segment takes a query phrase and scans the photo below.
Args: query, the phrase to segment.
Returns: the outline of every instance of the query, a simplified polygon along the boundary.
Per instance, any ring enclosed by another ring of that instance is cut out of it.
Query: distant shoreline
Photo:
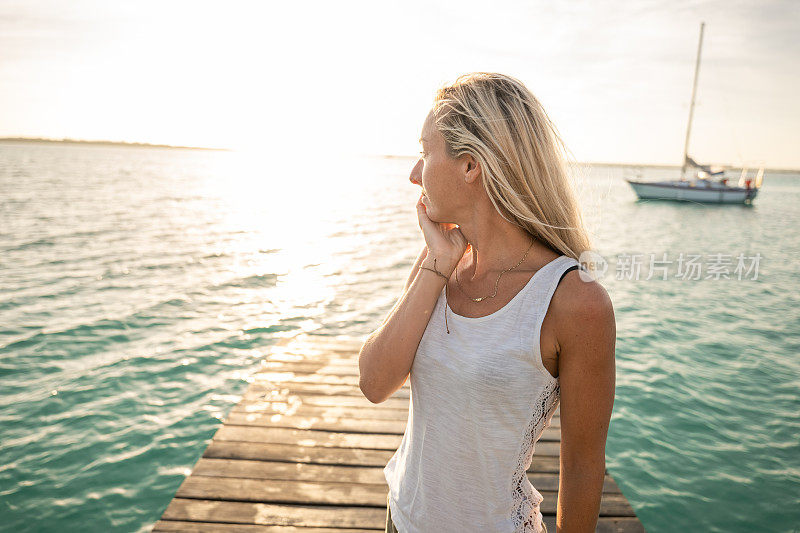
[[[202,147],[118,141],[96,140],[85,140],[65,138],[61,139],[14,137],[0,137],[0,143],[17,143],[22,144],[26,143],[41,144],[63,144],[128,147],[137,148],[157,148],[207,151],[236,151],[228,148]],[[600,167],[639,167],[646,168],[679,169],[682,165],[668,164],[617,162],[604,162],[576,161],[576,165],[586,165]],[[414,159],[418,157],[413,155],[383,154],[363,154],[368,156],[389,159]],[[765,167],[765,172],[780,173],[800,173],[800,169]],[[731,171],[741,171],[741,167],[737,167],[725,164],[721,165],[712,163],[712,166],[722,166]],[[752,171],[757,167],[748,167]]]
[[[199,147],[133,142],[96,140],[83,140],[66,138],[60,139],[37,138],[15,137],[2,137],[0,142],[7,143],[30,143],[53,144],[75,144],[86,145],[109,146],[116,146],[142,148],[156,148],[179,149],[214,151],[230,151],[229,149],[223,148]]]
[[[574,161],[578,165],[585,165],[599,167],[637,167],[648,168],[671,169],[680,169],[682,165],[674,164],[642,163],[624,162],[603,162],[581,161]],[[800,173],[800,169],[784,168],[775,168],[765,167],[765,172],[780,173]],[[388,159],[416,159],[420,156],[410,155],[410,156],[391,154],[384,154],[377,157]],[[711,166],[721,166],[730,171],[741,171],[743,167],[738,167],[726,164],[711,163]],[[752,167],[746,167],[752,172],[758,169],[754,166]]]

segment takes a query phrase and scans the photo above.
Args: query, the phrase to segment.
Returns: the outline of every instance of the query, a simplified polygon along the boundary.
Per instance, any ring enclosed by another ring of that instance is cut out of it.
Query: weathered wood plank
[[[328,395],[346,395],[364,397],[363,393],[358,386],[350,384],[308,383],[279,382],[263,380],[251,382],[248,391],[254,392],[269,393],[267,392],[282,393]],[[404,386],[392,395],[392,397],[410,399],[410,387]]]
[[[304,352],[326,351],[333,352],[343,351],[347,353],[358,353],[361,347],[369,336],[354,337],[338,336],[334,337],[301,333],[301,334],[281,339],[271,348],[271,351],[291,350],[301,350]]]
[[[290,504],[305,504],[312,502],[316,505],[333,505],[378,506],[385,505],[388,489],[385,482],[380,484],[284,480],[269,480],[221,477],[212,477],[192,475],[185,479],[176,493],[177,497],[198,499]]]
[[[311,429],[346,432],[360,432],[402,434],[406,426],[406,422],[400,419],[388,420],[326,416],[304,416],[269,413],[253,413],[231,412],[224,422],[227,425],[255,426],[290,427],[302,429]]]
[[[271,413],[253,413],[231,412],[224,422],[227,427],[232,425],[241,426],[295,428],[331,431],[361,433],[387,433],[402,436],[406,427],[406,420],[379,420],[363,418],[359,419],[344,417],[320,416],[300,416]],[[560,441],[560,428],[546,428],[543,433],[540,441]]]
[[[356,448],[334,448],[298,446],[289,444],[268,444],[247,442],[225,441],[212,441],[203,456],[211,458],[238,459],[270,461],[279,461],[299,463],[313,463],[317,464],[362,466],[379,466],[384,467],[396,450],[380,450]],[[538,472],[559,472],[559,456],[547,456],[536,453],[533,458],[532,465],[532,470]]]
[[[401,421],[405,425],[408,415],[408,408],[395,409],[391,408],[387,409],[377,405],[367,410],[361,408],[351,407],[312,406],[299,403],[292,403],[284,401],[277,401],[273,402],[265,401],[250,402],[244,400],[232,408],[231,413],[256,413],[265,415],[274,414],[288,414],[300,416],[333,417],[347,418],[363,420],[390,420]],[[560,417],[557,410],[552,419],[550,428],[560,428]]]
[[[296,444],[302,446],[313,446],[351,448],[358,448],[396,450],[402,438],[397,435],[347,433],[275,427],[239,426],[223,425],[214,436],[214,440],[249,442]]]
[[[394,435],[362,433],[347,433],[267,426],[245,426],[223,425],[212,438],[217,441],[227,441],[292,444],[308,447],[361,448],[373,449],[396,450],[399,446],[403,435]],[[560,443],[556,441],[538,441],[535,446],[535,453],[542,455],[560,455]]]
[[[327,379],[306,379],[302,381],[291,379],[262,379],[253,381],[246,392],[251,396],[259,395],[264,397],[277,399],[283,395],[302,396],[353,396],[365,399],[362,392],[357,384],[342,382],[338,380],[331,382]],[[410,397],[410,387],[407,383],[393,394],[389,399],[405,399],[398,408],[407,408]],[[376,405],[370,402],[370,406],[375,408],[386,407],[386,401]],[[560,413],[560,405],[556,409],[556,414]]]
[[[163,515],[162,520],[172,520],[289,526],[304,527],[357,528],[365,529],[374,528],[376,524],[385,523],[386,505],[384,493],[383,507],[351,507],[304,505],[268,504],[248,502],[203,500],[174,498]]]
[[[300,373],[299,375],[289,371],[272,371],[270,372],[261,372],[254,375],[254,381],[266,381],[278,383],[318,383],[341,384],[349,384],[358,387],[359,376],[346,376]]]
[[[267,526],[247,524],[234,524],[161,520],[155,524],[152,532],[161,532],[208,533],[332,533],[374,533],[378,531],[384,531],[384,528],[363,529],[343,528],[332,528],[326,527],[322,528],[285,526]]]
[[[350,354],[329,352],[307,353],[287,351],[281,352],[271,352],[264,361],[271,362],[296,363],[323,363],[338,366],[349,366],[354,365],[358,368],[358,356]]]
[[[262,362],[259,371],[261,373],[266,373],[278,371],[282,372],[286,372],[342,376],[359,376],[359,369],[357,364],[334,365],[324,361],[275,361],[267,360]]]
[[[288,392],[284,394],[287,398],[292,397],[301,399],[304,404],[310,405],[336,407],[343,406],[366,408],[372,408],[376,406],[365,397],[342,395],[334,395],[326,396],[295,394]],[[280,399],[280,396],[276,397],[273,391],[260,392],[247,390],[242,397],[243,400],[258,401],[276,401]],[[380,404],[384,408],[389,407],[400,409],[408,410],[409,399],[391,397]]]
[[[352,466],[342,466],[307,463],[293,463],[270,461],[236,460],[209,458],[204,457],[200,459],[193,469],[192,475],[212,477],[225,477],[270,480],[284,480],[331,482],[342,482],[372,484],[386,484],[382,467]],[[538,490],[558,491],[558,473],[541,473],[530,468],[527,477]],[[620,493],[621,491],[610,475],[605,475],[603,492]]]
[[[177,491],[176,497],[209,500],[242,501],[283,504],[306,504],[313,501],[315,505],[357,506],[385,506],[388,489],[385,482],[377,484],[353,483],[344,480],[335,482],[284,480],[268,480],[224,477],[192,475],[186,478]],[[636,516],[626,499],[619,493],[603,493],[600,508],[600,516]],[[557,492],[538,489],[544,497],[541,507],[543,513],[556,513]]]
[[[305,405],[321,407],[355,407],[360,409],[367,408],[372,409],[381,408],[386,409],[390,408],[399,410],[407,413],[409,406],[409,399],[392,397],[379,404],[374,404],[362,396],[340,395],[321,395],[293,393],[289,390],[284,392],[248,390],[242,397],[240,403],[275,402],[282,402],[297,405]],[[560,405],[554,414],[554,418],[560,416]]]
[[[156,523],[153,532],[171,531],[202,533],[216,532],[225,533],[373,533],[377,531],[384,531],[383,527],[370,529],[297,527],[293,526],[265,526],[246,524],[235,524],[196,522],[174,521],[163,520]],[[619,518],[601,517],[598,522],[597,533],[644,533],[644,529],[637,518]],[[556,532],[555,516],[546,516],[543,519],[549,531]]]
[[[407,421],[408,409],[387,409],[378,407],[368,410],[352,407],[312,406],[281,401],[271,402],[266,401],[254,402],[242,401],[229,412],[261,413],[268,414],[293,414],[301,416],[334,416],[361,419],[388,420],[398,420]]]
[[[307,527],[350,528],[371,529],[385,521],[386,514],[385,501],[382,507],[353,507],[269,504],[250,502],[200,500],[176,498],[169,505],[162,520],[176,520],[200,522],[221,522],[233,524],[250,524]],[[598,520],[597,532],[615,532],[622,533],[643,532],[644,530],[635,518],[601,516]],[[555,531],[555,515],[544,515],[550,531]]]

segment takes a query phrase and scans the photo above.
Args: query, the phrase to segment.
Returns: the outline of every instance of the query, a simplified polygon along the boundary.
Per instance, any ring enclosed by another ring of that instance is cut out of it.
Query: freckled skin
[[[453,223],[452,214],[449,218],[446,213],[453,213],[463,206],[463,201],[458,200],[465,197],[459,187],[463,173],[462,169],[463,161],[452,159],[447,155],[445,140],[435,127],[433,113],[429,112],[424,122],[422,130],[422,156],[413,168],[409,177],[411,182],[420,186],[424,195],[422,201],[428,216],[433,222],[448,223]]]

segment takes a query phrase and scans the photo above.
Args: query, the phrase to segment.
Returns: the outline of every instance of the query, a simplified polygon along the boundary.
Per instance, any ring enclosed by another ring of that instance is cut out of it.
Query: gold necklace
[[[490,296],[486,296],[478,298],[472,298],[467,295],[460,283],[458,277],[458,273],[456,268],[455,270],[455,275],[458,286],[462,293],[470,299],[475,302],[479,302],[489,298],[496,297],[500,279],[504,273],[516,268],[524,261],[533,245],[534,241],[532,240],[531,244],[522,259],[514,266],[501,272],[497,279],[494,290],[494,294]]]

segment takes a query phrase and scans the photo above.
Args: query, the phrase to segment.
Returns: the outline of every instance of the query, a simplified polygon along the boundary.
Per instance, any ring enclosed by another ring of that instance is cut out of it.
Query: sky
[[[542,103],[577,161],[679,165],[682,158],[701,21],[706,23],[689,153],[700,163],[800,168],[800,1],[710,1],[638,0],[634,2],[586,1],[316,1],[270,2],[218,1],[0,0],[0,136],[90,139],[230,148],[292,157],[333,153],[417,155],[420,129],[437,87],[471,71],[501,72],[521,79]]]

